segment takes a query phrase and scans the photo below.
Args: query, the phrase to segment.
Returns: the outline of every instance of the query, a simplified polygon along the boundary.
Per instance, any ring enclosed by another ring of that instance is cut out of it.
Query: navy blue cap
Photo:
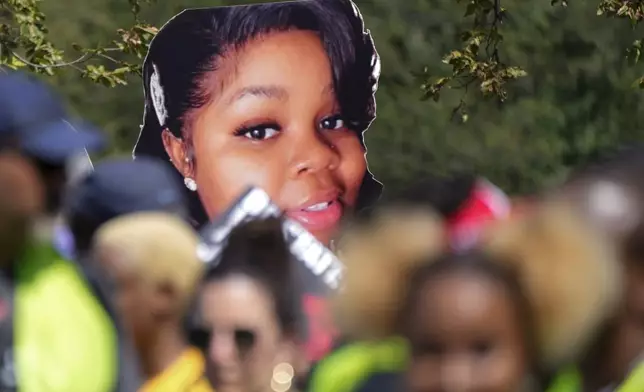
[[[15,72],[0,73],[0,136],[15,139],[23,152],[38,159],[53,163],[63,163],[69,157],[85,149],[91,152],[104,148],[105,140],[100,133],[87,124],[73,122],[70,118],[63,105],[62,99],[58,96],[46,85],[29,76]]]
[[[138,158],[134,161],[130,158],[118,158],[100,162],[95,166],[94,170],[70,189],[65,205],[65,211],[68,217],[81,216],[86,220],[90,220],[96,225],[100,225],[118,216],[131,213],[147,211],[163,211],[178,214],[185,217],[187,213],[187,207],[181,183],[172,168],[166,163],[160,160],[152,158]]]

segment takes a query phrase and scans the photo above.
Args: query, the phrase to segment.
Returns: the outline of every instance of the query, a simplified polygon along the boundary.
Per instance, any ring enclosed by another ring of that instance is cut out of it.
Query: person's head
[[[513,392],[523,383],[533,364],[532,327],[528,302],[512,269],[481,253],[443,254],[443,224],[438,218],[415,208],[407,209],[383,209],[368,222],[349,230],[339,244],[339,255],[347,267],[344,290],[337,298],[338,321],[348,336],[359,339],[380,339],[395,335],[404,336],[410,345],[411,357],[407,380],[411,391],[476,390],[502,392]]]
[[[203,270],[203,263],[197,256],[198,236],[188,223],[171,214],[159,212],[141,212],[115,218],[101,227],[95,235],[92,251],[93,256],[114,284],[117,308],[140,353],[145,353],[155,345],[164,343],[157,341],[160,336],[166,336],[170,333],[183,333],[183,320]]]
[[[66,181],[65,167],[67,160],[85,149],[89,151],[100,150],[104,144],[104,138],[85,124],[79,124],[72,121],[61,103],[61,99],[45,85],[35,79],[19,73],[1,73],[0,78],[0,129],[2,136],[13,139],[16,147],[24,156],[29,158],[39,174],[44,185],[46,213],[53,214],[60,208],[61,198]]]
[[[242,391],[246,392],[265,391],[273,380],[275,367],[297,367],[298,356],[296,350],[300,328],[300,301],[292,279],[290,252],[285,243],[279,218],[249,222],[240,226],[233,231],[223,252],[206,273],[198,299],[201,328],[209,331],[209,343],[206,349],[209,365],[209,377],[216,391]]]
[[[134,161],[130,158],[113,158],[98,163],[93,170],[72,186],[64,204],[64,214],[73,236],[77,255],[81,255],[89,250],[95,232],[105,223],[117,217],[136,212],[166,212],[187,219],[187,207],[180,183],[168,166],[156,159],[141,158]]]
[[[401,334],[409,339],[412,351],[410,381],[416,390],[442,390],[449,389],[504,391],[528,381],[528,376],[536,376],[576,359],[614,309],[620,294],[620,269],[609,247],[563,205],[544,205],[532,215],[496,223],[486,234],[478,252],[437,256],[442,250],[440,230],[431,230],[431,219],[425,219],[424,229],[420,229],[420,215],[414,225],[408,215],[391,216],[384,228],[376,225],[346,235],[339,245],[339,256],[346,266],[345,286],[337,301],[338,319],[345,331],[355,337],[376,339]],[[497,347],[505,347],[513,353],[499,355],[503,350],[486,352],[489,347],[476,345],[495,335]],[[477,353],[493,359],[468,362]],[[517,364],[504,360],[510,356]],[[481,376],[473,376],[480,370]]]
[[[348,0],[303,0],[299,1],[244,6],[186,10],[169,21],[159,32],[151,44],[144,66],[145,106],[144,126],[134,151],[136,156],[153,155],[170,159],[203,210],[193,209],[192,213],[198,225],[224,211],[249,185],[260,187],[289,215],[327,244],[344,213],[359,207],[378,195],[381,187],[367,171],[363,133],[375,117],[375,94],[379,73],[379,60],[369,33],[364,30],[363,21],[354,4]]]
[[[426,263],[416,270],[410,284],[408,299],[402,308],[400,319],[402,334],[408,339],[411,349],[411,360],[408,372],[409,391],[476,391],[515,392],[526,386],[527,377],[534,368],[536,355],[531,308],[517,277],[512,270],[481,253],[459,254],[448,254]]]
[[[569,200],[587,220],[589,224],[597,228],[616,245],[624,268],[624,299],[618,317],[608,326],[605,334],[597,341],[597,345],[587,359],[591,361],[603,358],[610,364],[603,365],[607,381],[618,380],[624,376],[644,348],[644,330],[641,325],[641,321],[644,316],[644,233],[644,186],[641,181],[644,176],[644,146],[638,145],[627,149],[619,150],[609,157],[574,173],[562,187],[554,191],[554,196]]]

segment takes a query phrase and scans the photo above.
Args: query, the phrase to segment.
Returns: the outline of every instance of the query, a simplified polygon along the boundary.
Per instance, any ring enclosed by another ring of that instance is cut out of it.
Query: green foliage
[[[366,135],[370,168],[390,189],[423,173],[444,173],[466,170],[480,173],[511,192],[530,192],[561,180],[571,168],[597,158],[599,154],[620,144],[644,140],[644,102],[634,84],[644,86],[640,60],[644,35],[639,23],[642,15],[640,1],[614,0],[556,2],[557,8],[547,1],[495,0],[356,0],[382,59],[382,74],[377,94],[379,115]],[[0,0],[0,67],[20,68],[40,73],[66,96],[73,112],[101,126],[113,140],[111,154],[129,154],[138,134],[143,108],[140,69],[147,45],[159,26],[187,6],[185,1],[73,0],[58,1]],[[253,0],[190,0],[189,7],[243,4]]]
[[[158,29],[139,20],[142,2],[151,3],[156,0],[128,0],[133,18],[129,27],[116,30],[118,38],[111,40],[110,45],[87,47],[74,43],[72,54],[59,48],[50,41],[46,15],[41,9],[41,0],[7,0],[0,3],[0,67],[5,66],[12,69],[26,68],[34,72],[52,76],[62,68],[72,68],[78,71],[82,77],[109,87],[127,84],[127,76],[133,74],[140,74],[141,62],[147,51],[147,46],[156,33]],[[74,55],[74,59],[67,58]]]
[[[451,75],[440,77],[433,81],[426,67],[424,72],[425,83],[421,86],[424,92],[423,98],[438,101],[442,90],[447,87],[467,90],[471,84],[476,83],[484,97],[495,96],[503,103],[507,98],[506,82],[528,75],[523,69],[515,66],[507,66],[500,60],[499,45],[504,37],[500,34],[499,27],[503,21],[506,10],[501,7],[500,0],[467,0],[467,4],[464,18],[472,21],[472,28],[462,33],[460,38],[462,45],[461,50],[453,50],[442,59],[443,63],[448,64],[452,69]],[[459,114],[462,121],[467,121],[466,102],[462,99],[452,114]],[[456,0],[460,4],[465,0]]]
[[[442,61],[452,67],[451,75],[447,76],[432,77],[425,67],[422,77],[423,99],[432,99],[438,102],[442,90],[446,88],[467,90],[471,84],[478,84],[483,97],[495,96],[501,103],[507,99],[508,93],[505,87],[506,82],[527,76],[527,72],[520,67],[505,64],[500,60],[499,47],[504,40],[500,29],[506,14],[506,9],[501,6],[501,0],[457,0],[458,4],[467,3],[464,16],[465,21],[472,24],[470,29],[462,33],[460,39],[462,47],[447,54]],[[597,9],[597,15],[630,20],[632,26],[637,27],[644,17],[644,3],[640,0],[602,0]],[[625,52],[632,64],[636,64],[641,59],[642,41],[637,39]],[[458,114],[463,122],[468,120],[466,101],[463,98],[452,112],[453,116]],[[565,8],[569,3],[564,0],[552,0],[551,5],[560,5]],[[632,84],[644,89],[644,75]]]

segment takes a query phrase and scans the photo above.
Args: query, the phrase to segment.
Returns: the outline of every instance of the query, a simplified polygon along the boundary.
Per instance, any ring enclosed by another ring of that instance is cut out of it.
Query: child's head
[[[408,373],[410,391],[470,390],[474,385],[477,389],[504,392],[518,391],[526,381],[526,376],[533,367],[535,358],[533,326],[529,303],[515,274],[506,266],[493,260],[481,253],[447,254],[418,268],[411,279],[408,298],[401,310],[401,331],[411,345],[411,361]]]
[[[395,335],[403,335],[411,345],[411,361],[408,380],[412,391],[468,390],[515,391],[531,379],[578,357],[615,307],[620,295],[620,269],[610,248],[565,205],[545,203],[524,216],[496,224],[490,228],[478,249],[462,253],[442,253],[441,239],[444,235],[439,221],[416,211],[391,211],[348,233],[340,244],[339,254],[347,267],[346,286],[338,301],[339,321],[348,334],[357,339],[380,339]]]

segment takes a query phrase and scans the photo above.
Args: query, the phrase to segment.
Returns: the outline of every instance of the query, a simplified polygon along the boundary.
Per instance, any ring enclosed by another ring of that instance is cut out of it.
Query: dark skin
[[[408,337],[413,349],[412,361],[407,376],[410,392],[515,392],[522,386],[525,376],[530,370],[524,332],[516,306],[508,291],[499,283],[477,274],[463,271],[442,274],[427,281],[420,290],[416,305],[412,312]]]
[[[11,263],[18,257],[25,245],[28,238],[31,225],[33,221],[41,212],[44,206],[44,188],[39,175],[37,171],[30,161],[14,151],[0,151],[0,189],[12,191],[0,193],[0,266],[4,268],[10,267]]]

